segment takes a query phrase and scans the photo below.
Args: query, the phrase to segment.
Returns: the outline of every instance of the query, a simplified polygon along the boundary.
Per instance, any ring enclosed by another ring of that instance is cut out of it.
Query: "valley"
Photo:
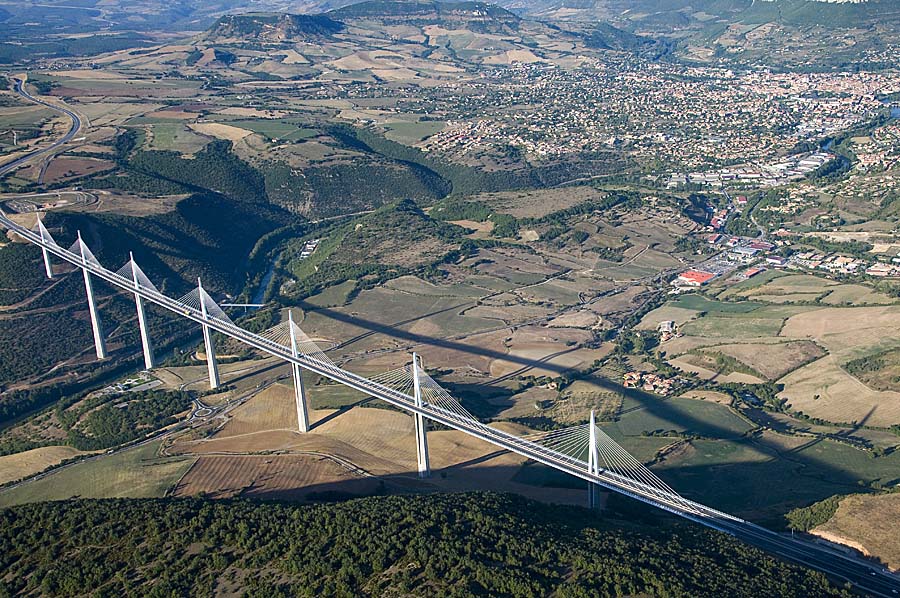
[[[482,423],[519,437],[584,425],[593,411],[600,429],[684,497],[786,534],[800,533],[877,568],[897,569],[897,544],[868,521],[893,517],[900,478],[900,389],[897,382],[900,312],[897,101],[900,93],[894,6],[884,0],[855,3],[726,1],[703,9],[675,0],[662,9],[641,0],[605,0],[572,7],[546,2],[490,4],[422,1],[258,3],[246,11],[221,3],[173,13],[169,6],[118,1],[76,10],[52,3],[0,4],[10,41],[0,39],[0,209],[29,229],[39,218],[62,248],[82,238],[103,265],[114,271],[131,255],[161,292],[176,299],[201,284],[239,326],[258,333],[292,320],[340,367],[367,377],[408,366],[417,353],[427,373]],[[480,492],[513,493],[542,504],[583,506],[585,482],[439,424],[428,432],[432,477],[418,478],[413,420],[405,411],[305,371],[312,430],[300,433],[289,365],[216,332],[213,336],[223,384],[210,390],[200,328],[149,304],[146,313],[158,365],[144,373],[133,298],[98,280],[95,288],[110,356],[97,362],[79,268],[56,262],[47,280],[40,250],[13,234],[0,238],[0,506],[27,512],[33,502],[91,499],[262,501],[320,504],[353,500],[444,500],[423,495]],[[608,492],[601,499],[611,516],[665,517]],[[56,32],[47,41],[32,36],[36,16],[49,16]]]

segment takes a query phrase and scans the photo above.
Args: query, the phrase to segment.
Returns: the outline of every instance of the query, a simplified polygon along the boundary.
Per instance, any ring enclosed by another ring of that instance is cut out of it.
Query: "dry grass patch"
[[[727,405],[731,405],[732,401],[732,397],[724,393],[715,391],[699,390],[692,390],[680,395],[681,398],[685,398],[698,400],[702,400]]]
[[[207,135],[215,138],[227,140],[235,142],[240,141],[253,134],[252,131],[220,123],[192,123],[187,126],[193,130],[201,134]]]
[[[767,344],[755,343],[723,345],[716,346],[715,350],[738,360],[744,363],[770,380],[776,380],[790,372],[825,355],[825,351],[811,340]]]
[[[237,456],[209,455],[200,457],[191,469],[181,480],[174,491],[174,496],[194,496],[203,494],[216,498],[226,498],[236,496],[273,499],[291,499],[306,498],[309,492],[335,491],[356,494],[370,494],[377,488],[377,480],[360,476],[338,462],[323,456],[307,455],[247,455]]]
[[[894,570],[900,569],[900,536],[894,523],[900,521],[900,493],[877,495],[852,495],[841,500],[837,512],[828,522],[816,528],[811,532],[827,539],[849,545],[878,558]]]
[[[86,453],[67,446],[49,446],[29,450],[10,455],[0,456],[0,484],[20,479],[40,472],[63,461]]]
[[[792,408],[812,416],[839,423],[864,422],[868,425],[881,426],[889,426],[900,423],[900,393],[891,391],[877,391],[867,386],[844,370],[832,354],[800,368],[780,380],[786,387],[780,396],[787,399]]]
[[[883,293],[878,292],[871,288],[863,285],[849,284],[836,287],[824,297],[819,302],[831,305],[838,305],[848,303],[852,305],[869,305],[873,304],[884,305],[896,303],[897,299],[891,297]]]
[[[221,437],[236,436],[260,431],[281,430],[297,431],[298,427],[293,387],[278,383],[267,388],[239,407],[231,412],[231,419],[226,425],[216,436]]]
[[[697,317],[699,311],[669,305],[665,305],[647,313],[636,328],[640,330],[656,330],[660,322],[667,321],[673,321],[680,326]]]

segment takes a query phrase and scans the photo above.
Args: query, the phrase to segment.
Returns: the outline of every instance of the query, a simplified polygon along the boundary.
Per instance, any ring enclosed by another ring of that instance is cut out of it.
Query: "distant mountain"
[[[462,25],[471,31],[490,33],[500,33],[517,30],[521,19],[510,11],[495,5],[478,2],[443,2],[432,0],[370,0],[365,2],[350,5],[327,13],[331,17],[341,20],[354,19],[364,19],[386,21],[407,21],[411,23],[428,22],[435,25]]]
[[[342,31],[344,24],[325,15],[310,15],[255,13],[224,15],[210,27],[205,36],[208,39],[235,38],[247,40],[252,39],[269,42],[289,41],[312,37],[326,37]]]

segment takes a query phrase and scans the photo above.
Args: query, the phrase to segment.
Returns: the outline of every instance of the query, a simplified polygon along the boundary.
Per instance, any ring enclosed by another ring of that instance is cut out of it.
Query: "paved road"
[[[34,103],[44,106],[57,113],[62,114],[70,118],[72,123],[67,133],[47,147],[37,149],[21,157],[0,166],[0,177],[8,174],[33,159],[50,154],[58,148],[73,139],[81,128],[82,123],[80,117],[70,109],[46,102],[31,95],[27,90],[23,80],[16,78],[14,82],[14,91],[23,98]]]

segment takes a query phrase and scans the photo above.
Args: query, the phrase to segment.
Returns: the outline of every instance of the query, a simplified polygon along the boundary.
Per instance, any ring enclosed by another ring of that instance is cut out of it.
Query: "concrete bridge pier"
[[[82,268],[91,321],[96,354],[98,359],[103,359],[107,357],[104,337],[93,290],[92,283],[89,272],[87,268],[87,258],[85,252],[85,248],[79,230],[78,237],[82,263]]]
[[[211,390],[220,386],[220,380],[215,351],[210,329],[208,325],[202,323],[202,330],[204,339],[210,386]],[[202,316],[205,321],[209,318],[204,298],[204,293],[200,279],[198,277],[198,290]]]
[[[427,442],[427,424],[423,416],[419,413],[414,413],[415,434],[417,449],[417,469],[419,478],[426,478],[430,477],[430,463]],[[418,371],[418,356],[413,352],[412,376],[414,387],[414,393],[415,405],[421,408],[423,404]]]
[[[143,299],[138,293],[134,293],[144,359],[145,369],[149,370],[155,367],[155,359],[150,339]],[[135,289],[139,288],[138,269],[132,255],[130,255],[130,262],[132,266],[132,272]]]
[[[45,246],[41,248],[46,275],[48,279],[52,279],[53,276],[49,253]],[[46,243],[50,240],[49,236],[38,215],[37,218],[37,224],[40,236],[42,242]]]
[[[308,404],[305,389],[302,378],[300,366],[295,363],[291,363],[295,391],[295,395],[299,432],[304,433],[309,432],[309,425]],[[294,357],[299,357],[299,352],[294,327],[292,312],[288,311],[289,325],[289,329],[292,353]]]
[[[592,409],[590,416],[589,433],[588,466],[588,473],[599,475],[599,452],[597,444],[596,433],[595,414]],[[593,509],[600,508],[600,487],[597,483],[588,482],[588,508]]]

